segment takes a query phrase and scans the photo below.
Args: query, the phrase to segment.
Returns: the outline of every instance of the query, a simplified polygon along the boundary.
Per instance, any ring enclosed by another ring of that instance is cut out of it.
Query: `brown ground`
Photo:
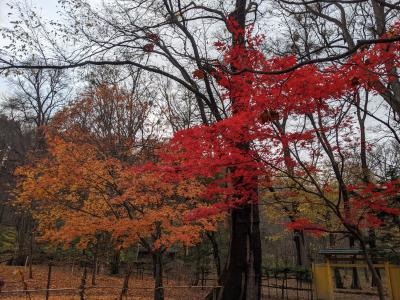
[[[23,290],[24,288],[20,273],[24,274],[24,279],[27,286],[28,290],[37,290],[46,289],[48,266],[33,266],[33,279],[28,279],[23,267],[19,267],[0,265],[0,279],[6,283],[2,291],[8,291]],[[87,277],[87,285],[88,289],[86,293],[88,300],[96,299],[101,300],[108,300],[119,299],[124,279],[123,276],[111,276],[99,274],[96,281],[98,288],[92,290],[91,277],[91,273],[89,269]],[[208,291],[197,288],[189,288],[187,282],[182,278],[178,280],[165,279],[165,300],[203,300]],[[82,270],[75,269],[73,275],[71,268],[63,267],[53,267],[51,283],[51,289],[71,288],[78,289],[80,285],[82,274]],[[153,279],[149,276],[142,277],[132,273],[129,284],[130,291],[127,299],[136,300],[152,300],[153,290]],[[45,291],[32,292],[27,298],[26,293],[4,294],[0,294],[0,300],[6,299],[25,300],[30,298],[32,300],[45,299]],[[49,299],[68,300],[79,300],[79,290],[66,290],[62,291],[51,291]],[[335,293],[335,300],[373,300],[378,299],[377,296]],[[311,295],[305,291],[301,291],[297,294],[295,290],[289,290],[287,295],[285,292],[283,299],[298,300],[306,300],[311,299]],[[263,287],[263,300],[270,299],[282,299],[281,289]],[[264,280],[263,285],[271,284],[275,284],[273,279],[268,282]],[[289,281],[288,286],[296,287],[295,283]],[[309,284],[304,284],[302,288],[309,288]],[[211,281],[206,283],[212,285]],[[276,284],[281,285],[279,281]]]
[[[28,279],[27,271],[25,274],[24,267],[19,267],[0,265],[0,279],[6,282],[2,290],[3,292],[7,291],[24,290],[24,286],[22,282],[20,272],[25,275],[23,276],[29,290],[46,289],[48,268],[47,266],[33,266],[33,279]],[[98,288],[92,289],[90,269],[87,278],[87,299],[119,299],[124,280],[123,276],[117,276],[97,275],[96,285]],[[185,287],[185,283],[169,280],[165,285],[165,292],[166,300],[198,300],[203,299],[208,291],[197,288],[193,288]],[[75,270],[73,275],[70,268],[57,267],[53,267],[51,283],[51,289],[71,288],[78,289],[80,285],[82,274],[82,270]],[[147,276],[143,278],[134,274],[130,277],[129,286],[129,299],[136,300],[151,300],[153,293],[153,279]],[[50,294],[50,299],[68,300],[79,299],[79,290],[66,290],[64,291],[52,291]],[[12,294],[0,294],[0,299],[29,299],[24,292]],[[40,299],[44,299],[45,291],[38,291],[29,293],[32,300]]]

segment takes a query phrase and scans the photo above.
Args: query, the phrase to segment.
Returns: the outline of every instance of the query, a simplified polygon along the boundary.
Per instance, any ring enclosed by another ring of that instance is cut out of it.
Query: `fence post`
[[[215,286],[213,289],[213,300],[217,300],[217,291],[216,293],[217,289]]]
[[[81,280],[81,283],[79,288],[80,300],[85,300],[85,293],[86,283],[87,271],[86,262],[85,264]]]
[[[50,290],[49,292],[51,285],[51,279],[52,267],[52,263],[50,262],[48,266],[48,274],[47,278],[46,293],[45,299],[48,300],[49,298],[49,294]]]
[[[27,298],[31,299],[30,294],[28,291],[28,286],[26,282],[25,283],[24,273],[20,270],[19,269],[18,273],[20,277],[22,285],[23,285],[23,290],[25,291],[26,297]]]
[[[389,297],[389,299],[393,300],[392,289],[392,284],[391,280],[390,275],[389,263],[387,262],[388,261],[384,262],[384,267],[385,273],[387,280],[387,286]]]

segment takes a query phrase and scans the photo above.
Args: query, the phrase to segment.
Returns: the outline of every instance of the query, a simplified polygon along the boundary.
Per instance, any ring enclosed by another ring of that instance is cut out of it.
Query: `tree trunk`
[[[97,245],[96,243],[96,248],[93,254],[94,255],[93,258],[93,264],[92,273],[92,277],[91,282],[92,280],[92,285],[95,286],[96,284],[96,280],[97,268],[98,260],[97,249]]]
[[[258,191],[258,178],[256,177],[249,182],[243,182],[244,178],[236,178],[232,184],[234,188],[238,190],[239,195],[241,190],[249,194],[245,200],[244,204],[231,210],[231,220],[230,245],[226,264],[221,276],[221,288],[218,294],[218,300],[257,300],[261,299],[261,264],[262,260],[261,251],[261,244],[259,224]],[[246,43],[244,34],[246,25],[247,5],[247,0],[236,0],[235,5],[235,10],[229,15],[237,22],[238,28],[243,31],[238,34],[232,34],[232,45],[246,48]],[[245,156],[249,151],[250,147],[250,143],[246,142],[235,145]],[[236,103],[236,99],[232,98],[232,108],[233,114],[239,113],[243,108]],[[231,168],[231,172],[235,173],[235,168]],[[254,157],[249,154],[249,159]]]
[[[133,269],[132,265],[128,265],[128,268],[126,272],[123,284],[123,287],[120,294],[119,300],[122,300],[124,296],[125,297],[128,298],[129,292],[129,280],[132,273]]]
[[[368,242],[371,251],[375,251],[376,249],[376,236],[375,231],[373,228],[369,228],[368,233],[369,237]],[[377,287],[377,283],[375,281],[373,276],[372,279],[371,286],[373,287]],[[372,261],[374,264],[378,262],[377,261],[373,253],[372,255]],[[379,269],[376,269],[377,274],[380,279],[381,277]]]
[[[309,266],[309,261],[307,258],[306,248],[305,245],[304,232],[299,230],[295,230],[293,236],[293,241],[295,245],[296,253],[296,260],[297,266]]]
[[[111,275],[112,274],[114,275],[119,274],[120,256],[120,250],[118,249],[112,251],[114,251],[111,261],[110,268]]]
[[[261,246],[259,226],[259,212],[257,204],[246,204],[248,205],[233,209],[231,213],[231,232],[229,253],[226,265],[221,277],[221,283],[222,287],[219,292],[218,300],[259,300],[261,297]]]
[[[193,279],[191,284],[192,286],[196,286],[199,284],[200,280],[201,266],[200,267],[201,263],[200,261],[201,259],[201,254],[199,248],[199,246],[197,246],[195,250],[196,251],[195,262],[195,275],[194,279]]]
[[[352,268],[352,276],[351,289],[361,289],[360,281],[358,271],[356,267]],[[350,236],[349,240],[350,248],[354,248],[355,244],[354,237]],[[355,261],[352,261],[352,263],[355,263]]]
[[[27,237],[29,230],[30,226],[29,223],[29,218],[27,215],[23,215],[18,219],[16,240],[17,246],[16,252],[12,261],[12,265],[20,266],[24,266],[26,260],[27,252]]]
[[[221,262],[219,250],[218,243],[215,237],[215,233],[213,232],[208,232],[207,235],[211,243],[213,251],[213,255],[214,263],[216,270],[218,280],[218,284],[220,284],[221,270]]]
[[[5,210],[5,206],[4,205],[0,205],[0,224],[2,224],[4,212]]]
[[[87,270],[86,261],[85,259],[85,263],[82,276],[81,279],[81,281],[79,289],[80,300],[85,300],[87,299],[86,294],[86,288]]]
[[[34,234],[35,233],[31,232],[30,236],[30,240],[29,257],[29,279],[32,279],[33,277],[33,272],[32,268],[33,260],[33,250]]]
[[[343,281],[341,276],[340,271],[338,268],[334,268],[334,272],[335,286],[336,288],[343,289],[344,287]],[[334,246],[335,248],[336,242],[335,235],[332,233],[330,233],[329,236],[329,247],[333,248]]]
[[[379,300],[385,300],[384,290],[383,286],[382,281],[377,271],[374,267],[372,259],[367,250],[365,241],[361,238],[359,238],[361,247],[364,253],[367,264],[370,271],[372,275],[372,279],[374,283],[375,281],[376,287],[378,292]]]
[[[153,263],[153,274],[155,282],[154,299],[155,300],[164,300],[163,278],[162,253],[159,251],[152,253]]]

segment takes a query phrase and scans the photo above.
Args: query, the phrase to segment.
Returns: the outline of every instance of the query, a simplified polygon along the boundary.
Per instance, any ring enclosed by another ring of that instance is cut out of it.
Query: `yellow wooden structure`
[[[391,300],[399,300],[400,298],[400,266],[387,264],[386,269],[387,273],[389,274],[388,278],[390,279],[390,290]]]
[[[335,251],[331,250],[323,250],[319,253],[326,255],[326,263],[313,264],[312,268],[313,274],[313,280],[314,292],[317,300],[334,300],[334,293],[335,289],[334,282],[333,268],[361,268],[366,269],[369,267],[364,263],[358,263],[356,256],[361,254],[360,250],[354,249],[346,250],[348,249],[335,249]],[[381,270],[384,270],[385,274],[382,278],[387,282],[384,282],[388,295],[388,299],[393,300],[400,300],[400,266],[390,264],[386,261],[386,262],[374,264],[374,267]],[[344,256],[348,255],[346,259],[336,259],[340,255]],[[345,261],[345,263],[339,263],[340,260]]]

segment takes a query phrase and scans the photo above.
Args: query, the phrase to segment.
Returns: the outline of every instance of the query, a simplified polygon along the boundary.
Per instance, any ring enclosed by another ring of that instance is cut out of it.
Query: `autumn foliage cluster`
[[[325,180],[315,185],[316,178],[322,178],[327,171],[325,165],[313,162],[324,160],[330,161],[335,172],[336,156],[349,157],[353,149],[361,144],[356,134],[357,128],[356,120],[351,116],[342,116],[344,103],[357,104],[355,95],[359,93],[379,94],[394,79],[387,75],[389,70],[399,67],[400,43],[374,45],[361,50],[344,63],[321,68],[315,65],[304,66],[289,73],[270,75],[268,71],[285,70],[296,64],[295,56],[268,59],[258,50],[264,38],[257,36],[253,38],[251,28],[245,33],[247,43],[246,47],[228,45],[220,42],[214,44],[223,55],[223,60],[210,72],[224,91],[224,98],[231,108],[231,117],[210,125],[200,125],[177,133],[167,146],[168,151],[161,153],[161,163],[166,171],[179,178],[207,178],[212,182],[207,185],[203,197],[212,203],[207,207],[197,208],[190,213],[191,218],[208,216],[257,200],[257,190],[248,187],[260,183],[265,190],[281,184],[278,179],[286,175],[292,182],[292,188],[282,190],[279,197],[296,197],[306,202],[317,202],[317,206],[330,206],[341,219],[341,223],[357,228],[374,227],[382,224],[378,217],[379,213],[400,214],[399,207],[391,207],[399,192],[399,184],[397,180],[381,183],[365,181],[346,183]],[[289,228],[323,233],[328,229],[312,224],[310,220],[300,217],[289,224]],[[344,201],[337,195],[339,189],[345,190],[348,196]],[[229,30],[235,34],[241,34],[232,20]],[[400,30],[400,22],[392,28],[392,35]],[[329,136],[333,132],[337,139],[332,143]],[[225,174],[216,179],[215,174]],[[302,192],[308,193],[307,197],[301,196]],[[199,77],[200,71],[193,76]],[[245,70],[258,70],[253,72]]]
[[[139,243],[151,250],[168,248],[178,242],[188,246],[197,243],[203,230],[214,230],[214,221],[218,218],[187,223],[183,217],[185,213],[198,204],[204,186],[200,181],[193,179],[176,180],[169,178],[163,173],[146,169],[140,165],[156,159],[153,149],[162,145],[152,140],[146,142],[146,147],[138,151],[135,138],[131,133],[127,133],[117,126],[123,124],[129,128],[128,120],[121,117],[118,107],[126,110],[130,100],[123,91],[115,87],[101,86],[94,91],[86,94],[82,101],[74,104],[60,113],[46,132],[47,154],[36,159],[32,164],[18,169],[16,173],[24,179],[20,182],[17,204],[33,211],[35,217],[39,221],[37,229],[43,239],[59,244],[68,245],[77,244],[83,248],[96,241],[98,234],[108,234],[115,248],[125,248]],[[100,107],[104,109],[103,101],[113,104],[114,110],[112,132],[104,128],[103,116],[97,111]],[[140,106],[135,112],[141,114],[144,108]]]
[[[381,44],[365,47],[343,63],[323,67],[310,64],[289,72],[271,75],[269,71],[284,70],[296,64],[296,57],[280,57],[266,58],[259,49],[263,41],[263,37],[253,35],[250,27],[245,33],[246,47],[216,42],[215,46],[223,58],[207,70],[195,70],[193,78],[200,81],[207,71],[217,82],[230,109],[228,118],[209,125],[199,125],[177,132],[169,141],[138,140],[134,133],[127,134],[119,125],[129,122],[129,118],[121,117],[128,111],[146,111],[147,107],[133,108],[128,96],[116,86],[103,85],[83,96],[81,101],[61,112],[46,132],[47,154],[38,158],[31,164],[21,168],[17,172],[21,179],[18,189],[18,203],[35,211],[39,231],[44,239],[68,244],[77,240],[83,246],[92,241],[99,232],[110,234],[115,246],[120,247],[141,243],[155,249],[181,243],[190,246],[198,241],[202,232],[216,230],[216,224],[225,213],[244,204],[258,203],[262,187],[271,198],[298,198],[298,205],[323,206],[334,211],[342,227],[358,232],[365,227],[378,227],[383,223],[380,214],[400,215],[400,208],[393,203],[393,199],[399,196],[399,181],[377,182],[372,179],[344,182],[338,176],[336,157],[350,157],[352,150],[361,143],[354,133],[358,125],[353,116],[343,115],[343,107],[349,104],[357,104],[357,95],[361,93],[378,94],[394,79],[387,75],[389,70],[400,67],[400,43]],[[288,225],[290,229],[322,234],[332,229],[327,224],[315,225],[316,219],[311,220],[295,212],[295,216]],[[103,130],[102,115],[95,109],[105,106],[98,102],[113,103],[117,119],[111,119],[110,130]],[[228,29],[234,34],[242,34],[232,19]],[[391,29],[393,34],[400,32],[400,22]],[[154,44],[145,45],[145,52],[153,51]],[[277,191],[273,188],[283,185],[284,180],[287,185]],[[330,168],[326,167],[326,161],[330,162]]]

